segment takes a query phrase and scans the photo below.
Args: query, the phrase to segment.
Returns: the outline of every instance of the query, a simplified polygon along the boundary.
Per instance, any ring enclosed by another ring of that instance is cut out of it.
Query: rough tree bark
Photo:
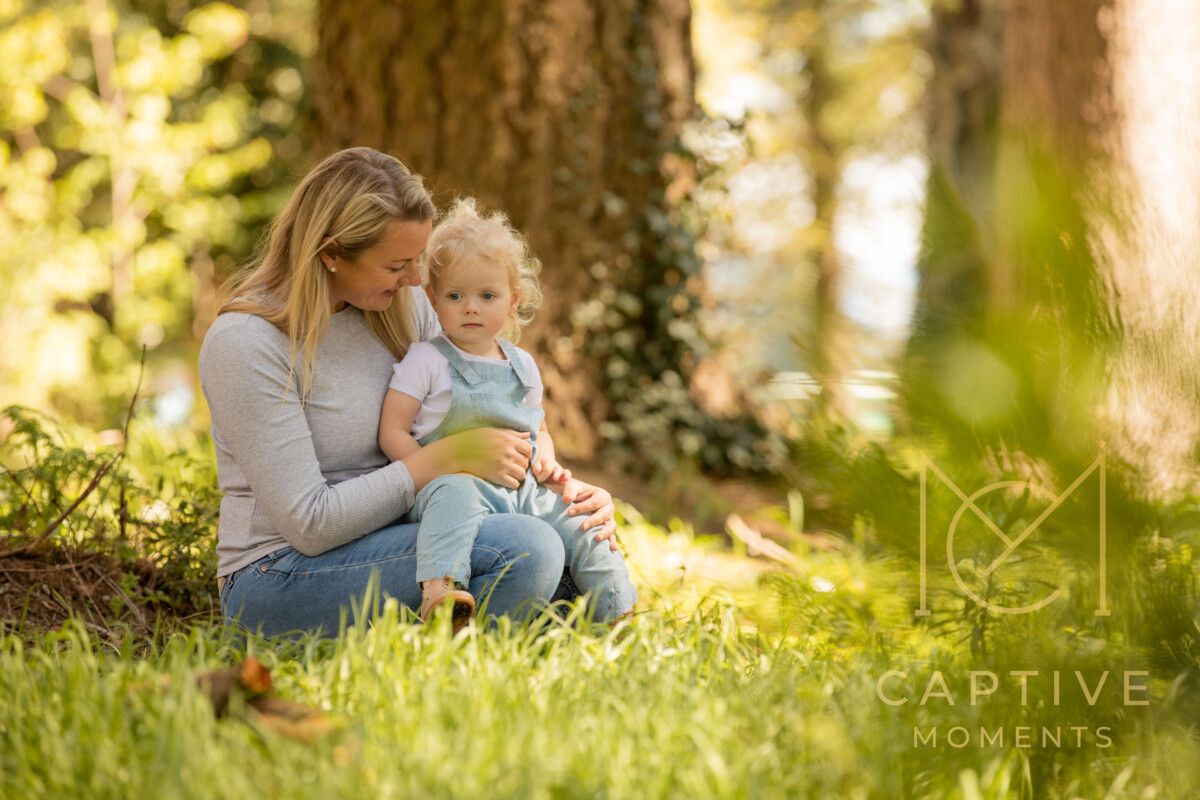
[[[593,355],[621,329],[637,331],[635,347],[651,363],[668,355],[672,345],[663,343],[666,320],[689,313],[697,280],[659,255],[669,217],[669,201],[689,178],[682,170],[672,174],[670,153],[685,121],[692,115],[694,73],[690,36],[690,4],[685,0],[623,0],[593,4],[584,0],[459,0],[449,3],[426,0],[366,0],[352,4],[323,0],[319,4],[320,43],[314,64],[315,156],[346,146],[367,145],[395,154],[430,181],[440,204],[457,195],[471,195],[509,214],[542,261],[547,302],[522,344],[535,352],[544,375],[556,440],[568,455],[588,457],[597,447],[599,426],[610,412],[607,378],[621,378],[608,359]]]
[[[1200,446],[1200,326],[1193,312],[1200,295],[1194,275],[1200,213],[1200,138],[1193,123],[1200,115],[1200,6],[1181,0],[1077,0],[1065,4],[1033,0],[965,0],[952,11],[940,11],[933,50],[940,75],[935,80],[930,192],[917,328],[910,365],[928,364],[953,338],[970,337],[1000,357],[1018,378],[1008,425],[1000,433],[1036,450],[1049,447],[1084,458],[1104,439],[1111,452],[1139,473],[1141,486],[1155,494],[1196,484],[1195,453]],[[999,101],[966,87],[986,85],[988,47],[999,47]],[[962,124],[980,116],[977,108],[997,110],[997,124]]]
[[[1105,407],[1115,451],[1147,477],[1151,489],[1164,494],[1187,486],[1194,490],[1200,477],[1196,456],[1200,449],[1200,333],[1200,291],[1196,263],[1200,247],[1200,129],[1200,4],[1183,0],[1116,0],[1096,17],[1108,44],[1107,74],[1111,96],[1098,141],[1112,168],[1095,191],[1091,208],[1093,249],[1110,291],[1110,313],[1119,325],[1120,345],[1113,360]]]

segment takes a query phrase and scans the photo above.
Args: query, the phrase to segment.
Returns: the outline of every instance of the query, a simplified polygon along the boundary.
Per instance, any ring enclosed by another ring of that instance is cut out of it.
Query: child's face
[[[466,260],[447,268],[435,283],[425,288],[444,330],[453,343],[466,352],[482,356],[496,356],[500,352],[495,340],[510,314],[514,313],[519,303],[519,295],[510,284],[506,268],[482,260]]]

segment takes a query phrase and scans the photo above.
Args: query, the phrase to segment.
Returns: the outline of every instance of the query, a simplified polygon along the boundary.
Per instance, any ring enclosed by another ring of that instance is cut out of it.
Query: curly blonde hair
[[[499,336],[516,343],[524,327],[530,323],[543,298],[538,277],[542,264],[532,253],[525,238],[512,224],[503,212],[480,213],[479,204],[472,198],[462,198],[455,201],[434,229],[429,240],[421,266],[423,283],[436,288],[440,277],[454,265],[467,260],[482,260],[506,268],[512,290],[519,293],[518,308],[508,318]]]

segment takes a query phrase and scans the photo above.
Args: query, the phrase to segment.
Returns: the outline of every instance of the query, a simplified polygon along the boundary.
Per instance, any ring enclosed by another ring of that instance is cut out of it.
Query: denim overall
[[[527,471],[522,486],[513,490],[464,473],[438,477],[419,492],[409,518],[419,522],[416,580],[423,582],[448,575],[465,585],[469,582],[470,553],[483,517],[493,513],[516,513],[536,516],[555,528],[565,547],[566,564],[577,587],[589,596],[596,621],[610,621],[631,608],[638,599],[620,553],[611,551],[607,542],[596,543],[593,533],[579,529],[583,518],[567,516],[567,506],[558,495],[538,484],[531,471]],[[522,402],[533,385],[517,348],[508,341],[498,340],[507,362],[467,361],[444,337],[437,337],[430,342],[449,360],[452,392],[450,409],[437,427],[418,441],[421,446],[464,430],[481,427],[497,427],[530,432],[536,460],[536,437],[544,415],[542,408],[526,408]]]

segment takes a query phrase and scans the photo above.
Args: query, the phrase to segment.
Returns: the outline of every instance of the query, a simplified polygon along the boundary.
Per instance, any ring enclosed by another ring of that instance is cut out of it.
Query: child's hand
[[[553,492],[563,497],[564,501],[568,503],[573,501],[570,499],[581,493],[588,485],[578,480],[573,478],[568,471],[564,470],[565,477],[562,481],[556,482],[546,482],[544,485]]]
[[[562,486],[571,478],[571,473],[555,460],[539,457],[532,466],[532,470],[535,477],[539,482],[546,485],[550,488],[560,492]]]

